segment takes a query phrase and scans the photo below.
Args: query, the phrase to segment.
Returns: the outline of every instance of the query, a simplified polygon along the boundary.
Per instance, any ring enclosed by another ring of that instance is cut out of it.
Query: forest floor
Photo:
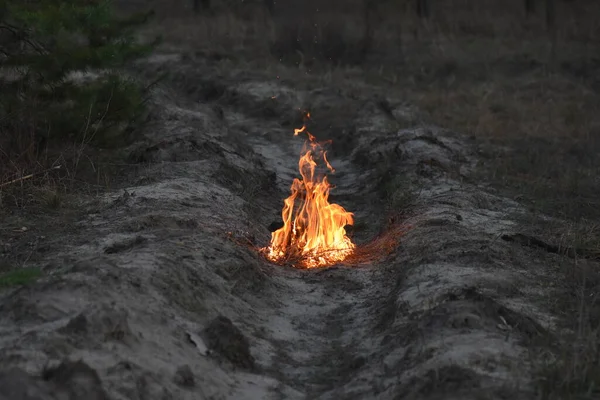
[[[421,76],[430,83],[390,82],[386,73],[340,68],[315,74],[298,67],[245,63],[233,56],[168,44],[131,69],[142,79],[151,81],[164,72],[170,73],[154,90],[151,107],[140,141],[110,157],[119,173],[107,190],[83,190],[61,196],[60,203],[24,188],[5,193],[0,245],[4,274],[0,280],[0,399],[503,399],[560,398],[565,392],[594,396],[593,378],[599,364],[590,351],[596,346],[596,290],[600,285],[594,219],[598,209],[596,164],[585,164],[593,142],[572,141],[568,150],[558,136],[551,140],[535,134],[498,143],[499,132],[510,127],[511,102],[490,102],[475,131],[456,100],[469,104],[484,86],[462,86],[434,92],[433,85],[468,72],[461,68],[442,77]],[[320,140],[333,140],[328,159],[335,169],[331,199],[356,215],[352,238],[367,258],[326,268],[300,269],[268,263],[257,250],[270,242],[269,224],[277,221],[297,169],[303,138],[294,134],[307,110],[312,114],[307,129]],[[556,178],[551,185],[535,174],[543,163]],[[574,159],[559,170],[551,157],[559,155]],[[10,203],[19,196],[32,197],[18,209]],[[381,242],[396,244],[390,254],[379,251]],[[561,183],[571,185],[577,171],[579,188],[552,187]],[[575,84],[563,77],[552,79],[556,85]]]

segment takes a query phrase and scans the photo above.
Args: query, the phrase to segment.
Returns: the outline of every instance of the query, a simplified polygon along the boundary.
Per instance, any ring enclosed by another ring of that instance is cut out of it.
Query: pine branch
[[[51,128],[53,133],[52,140],[72,140],[81,135],[82,120],[92,111],[90,122],[96,120],[96,112],[102,114],[103,106],[105,116],[98,127],[101,131],[113,125],[131,121],[143,110],[151,84],[144,88],[134,81],[122,79],[117,71],[128,62],[147,54],[159,43],[139,44],[134,40],[133,29],[153,16],[152,12],[140,14],[124,19],[118,19],[113,13],[110,0],[101,1],[75,0],[68,2],[57,0],[37,0],[33,3],[21,0],[0,0],[0,34],[9,38],[9,43],[0,47],[0,67],[14,67],[17,75],[8,82],[2,81],[2,94],[0,101],[0,119],[3,115],[14,114],[20,108],[26,109],[27,116],[22,110],[1,125],[18,126],[22,115],[39,135]],[[109,74],[84,81],[70,81],[65,78],[72,72],[82,72],[90,70],[104,70]],[[88,41],[83,43],[79,40],[82,36]]]

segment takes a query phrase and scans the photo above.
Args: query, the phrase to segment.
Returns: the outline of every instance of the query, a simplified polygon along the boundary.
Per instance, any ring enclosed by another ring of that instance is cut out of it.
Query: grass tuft
[[[39,268],[31,268],[18,268],[0,275],[0,288],[7,287],[11,287],[25,285],[33,282],[39,278],[43,274]]]

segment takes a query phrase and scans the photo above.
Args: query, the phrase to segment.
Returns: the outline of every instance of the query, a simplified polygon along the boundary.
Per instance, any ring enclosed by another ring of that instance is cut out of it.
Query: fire
[[[327,153],[313,135],[308,132],[305,123],[301,128],[294,131],[295,136],[306,132],[308,139],[304,146],[299,162],[299,171],[302,179],[295,178],[291,186],[291,195],[284,200],[284,206],[282,211],[283,227],[272,233],[270,245],[264,251],[267,258],[273,262],[296,261],[299,266],[310,268],[325,266],[340,262],[353,253],[355,246],[346,234],[345,226],[353,224],[353,214],[337,204],[331,204],[328,200],[331,187],[326,175],[317,173],[317,162],[322,163],[331,173],[336,172],[327,159]],[[309,118],[310,114],[305,115]]]

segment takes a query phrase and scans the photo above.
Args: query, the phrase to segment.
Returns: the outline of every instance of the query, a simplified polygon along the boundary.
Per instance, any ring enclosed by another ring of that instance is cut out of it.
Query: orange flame
[[[293,132],[295,136],[305,132],[309,140],[305,143],[303,151],[299,161],[299,170],[302,180],[295,178],[291,186],[291,195],[285,200],[282,215],[284,226],[272,234],[270,247],[263,249],[267,258],[274,262],[296,261],[301,266],[308,268],[326,266],[342,261],[353,253],[355,246],[346,235],[345,225],[353,225],[353,215],[338,204],[330,204],[328,198],[331,187],[326,176],[317,174],[317,160],[323,160],[326,166],[331,172],[336,172],[327,159],[321,143],[317,142],[315,137],[306,130],[306,124]],[[310,114],[305,115],[309,118]]]

